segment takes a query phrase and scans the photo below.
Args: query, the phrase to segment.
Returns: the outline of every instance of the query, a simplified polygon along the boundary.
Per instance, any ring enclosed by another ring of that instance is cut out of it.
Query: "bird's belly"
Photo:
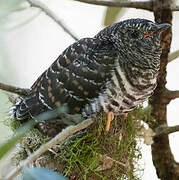
[[[130,83],[124,73],[120,68],[116,68],[112,77],[110,81],[106,84],[106,88],[103,92],[99,94],[98,98],[95,98],[91,103],[86,105],[82,112],[86,116],[93,114],[100,111],[108,113],[108,112],[112,112],[116,115],[117,115],[128,112],[132,110],[137,106],[144,101],[149,97],[150,97],[156,86],[156,78],[150,80],[140,79],[142,78],[135,79],[138,83],[136,86]]]
[[[145,91],[136,91],[132,94],[123,94],[120,92],[117,96],[107,100],[105,101],[108,102],[103,105],[103,110],[106,112],[113,112],[115,116],[121,114],[126,113],[133,110],[136,107],[143,102],[149,97],[150,97],[153,91],[149,90],[147,92],[147,90]]]
[[[110,88],[105,91],[105,93],[99,95],[99,97],[94,100],[91,104],[87,104],[83,110],[83,115],[85,116],[89,116],[97,112],[106,112],[104,113],[113,112],[115,116],[116,115],[122,114],[131,111],[141,103],[147,99],[149,97],[150,97],[155,87],[156,86],[154,86],[147,89],[145,89],[141,91],[134,89],[130,94],[122,92],[120,88],[116,88],[112,90],[110,90]]]

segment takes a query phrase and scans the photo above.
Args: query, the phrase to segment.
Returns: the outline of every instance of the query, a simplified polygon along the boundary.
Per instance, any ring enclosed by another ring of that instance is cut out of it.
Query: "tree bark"
[[[158,127],[162,125],[167,125],[167,106],[169,102],[170,101],[167,101],[164,94],[165,94],[166,76],[166,68],[168,61],[168,54],[170,50],[170,46],[172,37],[172,33],[171,28],[162,34],[162,49],[163,49],[161,57],[161,63],[160,70],[158,78],[158,85],[154,93],[154,94],[150,100],[150,103],[152,107],[152,116],[155,118],[155,122],[151,123],[150,126],[152,129],[156,129]],[[175,161],[172,153],[170,148],[168,135],[160,135],[162,136],[154,137],[154,142],[152,145],[152,157],[154,165],[155,166],[158,177],[162,180],[175,180],[179,179],[179,164]],[[171,0],[155,0],[153,6],[154,4],[154,11],[155,21],[158,23],[168,23],[172,24],[172,10],[171,12],[170,6],[172,2]],[[165,5],[166,8],[160,8]]]

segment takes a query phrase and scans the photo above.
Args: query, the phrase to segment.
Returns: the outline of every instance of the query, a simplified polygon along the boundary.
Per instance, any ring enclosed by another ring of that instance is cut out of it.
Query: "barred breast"
[[[128,68],[121,68],[121,67],[117,60],[116,59],[116,63],[111,80],[106,84],[106,89],[99,96],[99,97],[94,100],[90,105],[88,104],[83,110],[83,115],[86,116],[90,114],[102,111],[106,112],[113,112],[115,116],[123,113],[126,113],[132,110],[145,100],[152,95],[153,92],[156,87],[157,75],[156,71],[155,71],[151,69],[147,69],[147,70],[134,67]]]

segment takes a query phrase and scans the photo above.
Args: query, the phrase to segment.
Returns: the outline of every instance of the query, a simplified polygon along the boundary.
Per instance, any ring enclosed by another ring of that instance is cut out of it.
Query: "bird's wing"
[[[25,114],[25,111],[30,112],[31,115],[36,115],[48,109],[52,109],[56,108],[65,103],[67,104],[71,113],[79,113],[84,106],[86,104],[99,95],[99,94],[105,86],[105,84],[111,77],[111,72],[113,68],[114,64],[114,53],[109,49],[113,47],[109,45],[101,45],[97,40],[90,38],[85,38],[73,44],[66,49],[57,59],[38,79],[31,88],[31,92],[23,102],[25,110],[24,108],[23,114]]]

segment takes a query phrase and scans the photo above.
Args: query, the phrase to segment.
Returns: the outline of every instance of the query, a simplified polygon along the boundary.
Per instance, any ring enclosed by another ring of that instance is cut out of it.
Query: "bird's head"
[[[143,67],[150,68],[154,65],[158,68],[159,64],[159,58],[161,54],[161,33],[171,26],[167,23],[160,24],[156,24],[151,21],[144,19],[127,19],[129,20],[122,21],[114,24],[106,28],[97,35],[100,39],[106,41],[111,42],[113,43],[115,48],[119,51],[119,53],[126,57],[130,60],[134,62],[131,62],[137,64],[140,66],[140,63]],[[138,61],[141,59],[142,62]],[[155,59],[151,61],[152,58]],[[137,61],[134,60],[137,59]]]
[[[151,21],[144,19],[129,19],[115,24],[111,26],[111,31],[110,36],[111,42],[112,40],[115,45],[115,46],[120,48],[124,46],[128,48],[130,48],[135,49],[135,48],[144,50],[145,51],[152,50],[156,48],[160,47],[160,45],[161,33],[167,29],[171,25],[167,23],[160,24],[156,24]]]

